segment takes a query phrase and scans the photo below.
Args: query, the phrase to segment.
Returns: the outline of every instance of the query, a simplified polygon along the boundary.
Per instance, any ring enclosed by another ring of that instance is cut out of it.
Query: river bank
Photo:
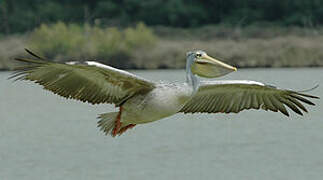
[[[219,26],[209,26],[197,29],[175,29],[159,27],[152,27],[152,32],[157,38],[151,46],[147,47],[143,46],[134,50],[128,51],[125,55],[122,50],[117,54],[109,57],[92,55],[90,58],[85,55],[77,55],[77,52],[71,55],[58,54],[52,59],[56,61],[83,60],[94,59],[118,68],[135,69],[159,69],[174,68],[176,69],[185,67],[185,52],[197,49],[205,50],[210,55],[240,68],[249,67],[316,67],[323,66],[323,30],[320,28],[315,29],[293,28],[262,28],[258,27],[238,28]],[[28,55],[24,52],[24,48],[30,48],[28,34],[5,37],[0,40],[0,70],[10,70],[15,68],[18,64],[12,59],[15,57]],[[42,54],[37,48],[31,48],[34,52]]]

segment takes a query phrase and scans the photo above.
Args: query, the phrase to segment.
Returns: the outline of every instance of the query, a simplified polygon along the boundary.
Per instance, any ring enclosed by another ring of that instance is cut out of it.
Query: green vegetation
[[[31,33],[28,42],[27,46],[36,50],[43,55],[51,59],[61,59],[69,60],[66,58],[81,59],[97,59],[101,60],[106,59],[112,60],[110,64],[118,67],[121,59],[124,68],[128,68],[132,66],[130,60],[133,53],[143,48],[147,50],[153,48],[158,38],[153,34],[151,30],[142,23],[137,24],[134,28],[129,27],[123,30],[120,30],[116,28],[105,28],[103,29],[96,26],[85,25],[81,26],[74,24],[67,25],[61,22],[51,25],[42,25]]]
[[[0,0],[0,69],[11,69],[17,66],[12,58],[25,55],[23,49],[27,47],[44,56],[55,61],[87,60],[94,59],[119,68],[183,68],[185,64],[185,52],[195,49],[201,49],[206,51],[210,54],[239,67],[275,67],[290,66],[294,67],[309,66],[323,66],[323,27],[323,1],[319,0],[207,0],[200,1],[186,0],[151,0],[147,1],[139,0],[34,0]]]
[[[44,23],[48,24],[63,21],[66,23],[71,23],[82,24],[86,23],[93,24],[99,24],[103,27],[110,26],[126,27],[137,22],[143,22],[150,26],[160,25],[174,27],[198,27],[202,25],[213,24],[229,24],[242,26],[260,23],[269,23],[284,26],[316,27],[323,24],[323,1],[319,0],[205,0],[201,1],[185,0],[151,0],[147,1],[139,0],[122,0],[118,1],[114,0],[50,0],[0,0],[0,32],[8,34],[30,31]]]
[[[97,26],[70,24],[60,22],[50,25],[42,25],[30,33],[18,36],[16,35],[9,36],[0,40],[0,69],[12,69],[18,65],[12,59],[19,56],[27,56],[23,49],[27,47],[39,54],[55,61],[69,61],[76,60],[80,61],[93,59],[118,68],[146,69],[169,68],[185,68],[185,53],[190,50],[199,49],[205,50],[209,54],[222,60],[230,64],[240,67],[286,67],[323,66],[323,28],[277,27],[271,26],[266,28],[257,26],[238,27],[225,25],[209,26],[204,26],[200,28],[192,28],[188,29],[176,28],[156,27],[152,29],[140,23],[135,26],[122,29],[113,27],[107,28],[101,28]]]

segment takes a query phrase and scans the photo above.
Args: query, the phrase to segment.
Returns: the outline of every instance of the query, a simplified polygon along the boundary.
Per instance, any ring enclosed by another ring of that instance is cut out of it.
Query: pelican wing
[[[246,109],[259,109],[270,110],[275,112],[279,111],[289,117],[289,114],[285,107],[285,105],[302,116],[301,110],[308,112],[302,103],[305,103],[311,105],[315,105],[306,98],[319,98],[317,97],[289,90],[279,89],[273,86],[266,85],[255,81],[213,81],[211,82],[202,82],[196,94],[192,98],[180,111],[186,113],[194,113],[198,112],[215,113],[219,112],[226,113],[230,113],[232,112],[237,113]]]
[[[31,59],[17,58],[16,60],[29,63],[29,65],[19,68],[11,78],[16,78],[16,80],[28,80],[33,81],[41,85],[46,89],[66,98],[74,99],[93,104],[106,103],[113,103],[118,106],[134,95],[142,93],[147,93],[155,87],[154,83],[124,71],[92,61],[88,61],[83,64],[72,63],[64,64],[46,61],[38,56],[27,50],[27,51],[38,59]]]

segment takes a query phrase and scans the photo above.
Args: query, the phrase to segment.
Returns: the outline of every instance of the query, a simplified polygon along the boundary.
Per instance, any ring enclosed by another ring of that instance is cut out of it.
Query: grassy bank
[[[93,59],[112,65],[119,68],[155,69],[160,68],[185,68],[185,53],[190,50],[199,49],[205,50],[210,55],[216,57],[230,64],[240,67],[310,67],[323,66],[323,28],[312,29],[291,27],[287,28],[266,26],[251,26],[242,28],[222,25],[220,26],[209,26],[193,29],[179,29],[160,27],[149,28],[142,24],[129,28],[121,30],[116,28],[108,28],[104,29],[96,27],[87,26],[67,25],[62,23],[58,23],[52,26],[43,25],[32,32],[24,35],[5,37],[0,40],[0,69],[13,69],[17,64],[11,60],[15,57],[25,55],[22,48],[27,47],[40,54],[56,61],[84,60]]]

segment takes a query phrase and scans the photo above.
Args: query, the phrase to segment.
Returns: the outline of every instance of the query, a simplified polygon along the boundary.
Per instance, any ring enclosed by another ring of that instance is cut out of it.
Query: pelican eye
[[[195,55],[197,56],[195,57],[199,57],[203,56],[199,53]]]

